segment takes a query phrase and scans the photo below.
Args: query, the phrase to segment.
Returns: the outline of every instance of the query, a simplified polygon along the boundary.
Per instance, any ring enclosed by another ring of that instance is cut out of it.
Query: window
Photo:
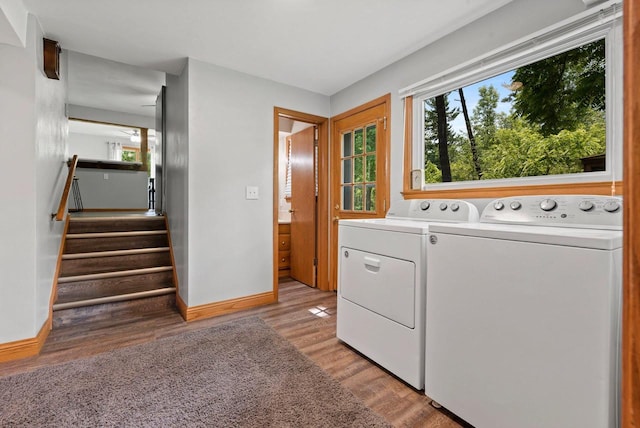
[[[412,96],[413,124],[411,159],[404,164],[421,176],[421,189],[464,188],[589,181],[614,181],[621,175],[621,132],[616,124],[621,123],[621,40],[619,3],[601,11],[590,11],[449,71],[401,91],[403,95]]]
[[[135,162],[142,163],[141,148],[139,147],[135,147],[123,146],[122,151],[121,160],[125,162]],[[150,175],[150,170],[152,162],[151,155],[151,150],[147,148],[147,171]]]

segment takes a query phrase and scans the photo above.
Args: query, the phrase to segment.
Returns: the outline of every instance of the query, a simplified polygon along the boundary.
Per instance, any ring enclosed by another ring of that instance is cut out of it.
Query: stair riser
[[[81,259],[63,260],[61,266],[60,277],[118,271],[171,265],[171,259],[169,251],[153,253],[105,257],[96,257]]]
[[[58,284],[57,298],[56,303],[60,303],[87,299],[109,295],[117,295],[136,292],[168,286],[173,286],[173,271],[155,273],[122,277],[64,283]]]
[[[148,312],[170,309],[175,310],[175,294],[166,295],[127,301],[110,303],[98,305],[55,311],[53,314],[53,328],[63,327],[68,325],[89,322],[116,319],[131,315],[139,315]]]
[[[92,221],[88,220],[76,221],[70,220],[68,233],[85,233],[108,232],[144,231],[153,230],[165,230],[166,226],[165,221],[163,217],[151,217],[143,219],[134,219],[96,220]]]
[[[82,239],[66,239],[64,253],[67,254],[73,254],[86,252],[105,251],[146,248],[163,247],[168,246],[167,234],[157,235],[133,237],[116,237],[104,238]]]

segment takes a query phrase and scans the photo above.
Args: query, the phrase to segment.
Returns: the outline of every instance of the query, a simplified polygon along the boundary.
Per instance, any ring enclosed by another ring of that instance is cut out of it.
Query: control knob
[[[459,210],[459,204],[457,203],[452,203],[450,208],[451,208],[452,211],[455,212]]]
[[[445,203],[441,203],[439,207],[441,211],[445,211],[447,209],[448,205]]]
[[[579,209],[585,212],[587,212],[593,210],[594,206],[593,202],[587,200],[583,200],[585,201],[580,202],[578,206]]]
[[[499,202],[495,202],[493,206],[495,210],[499,211],[503,209],[504,208],[504,204],[502,202],[498,201]]]
[[[620,209],[620,205],[619,202],[615,201],[609,201],[605,203],[603,207],[606,212],[612,213],[616,212]]]
[[[522,207],[521,203],[517,201],[514,201],[510,203],[510,208],[513,210],[518,210]]]
[[[426,211],[430,207],[430,203],[427,201],[422,201],[420,204],[420,208],[422,211]]]
[[[557,206],[557,204],[555,200],[551,199],[544,199],[540,204],[540,208],[544,211],[550,211],[554,210]]]

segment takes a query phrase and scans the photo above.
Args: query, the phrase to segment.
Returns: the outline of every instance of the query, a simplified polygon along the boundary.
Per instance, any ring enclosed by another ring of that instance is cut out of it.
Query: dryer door
[[[409,328],[415,328],[415,266],[413,262],[361,251],[342,246],[339,279],[341,297]]]

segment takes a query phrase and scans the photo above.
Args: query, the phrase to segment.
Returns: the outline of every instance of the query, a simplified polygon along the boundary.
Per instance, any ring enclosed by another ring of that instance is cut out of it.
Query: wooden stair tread
[[[82,324],[84,329],[95,323],[107,322],[112,322],[116,323],[123,318],[133,315],[138,316],[145,313],[161,311],[170,312],[176,312],[176,293],[172,293],[162,295],[117,302],[113,302],[66,309],[59,309],[53,312],[52,322],[54,330],[65,326]]]
[[[120,215],[98,216],[93,216],[83,217],[75,216],[71,215],[70,222],[93,222],[121,220],[131,220],[150,221],[159,219],[163,219],[166,217],[162,215],[144,215]]]
[[[60,276],[57,283],[64,283],[96,279],[113,278],[123,276],[127,276],[174,270],[172,266],[159,266],[157,267],[152,267],[136,269],[122,270],[105,272],[90,274],[86,274],[70,276]]]
[[[168,236],[166,233],[157,234],[148,234],[135,236],[95,237],[91,239],[71,239],[65,240],[63,254],[69,254],[108,251],[164,247],[169,247]]]
[[[170,251],[163,251],[161,252],[147,252],[133,253],[121,255],[114,255],[107,257],[100,256],[96,257],[63,259],[60,266],[59,275],[61,278],[80,275],[92,274],[149,268],[163,266],[169,266],[172,264]]]
[[[113,296],[120,296],[135,295],[142,292],[148,292],[156,290],[165,290],[170,288],[176,290],[172,283],[142,283],[129,285],[119,290],[107,289],[96,289],[81,287],[75,287],[70,291],[61,296],[59,296],[54,305],[64,304],[72,302],[87,301]]]
[[[117,295],[81,300],[63,303],[57,303],[53,305],[53,311],[59,311],[69,309],[92,306],[108,303],[121,302],[172,294],[176,292],[176,288],[172,286],[153,290]]]
[[[69,233],[66,235],[66,239],[93,239],[97,238],[120,237],[128,237],[145,236],[154,235],[167,234],[167,230],[152,230],[148,231],[132,231],[110,232],[99,232],[77,233]]]
[[[126,255],[143,254],[163,252],[169,252],[171,248],[167,247],[156,247],[154,248],[142,248],[138,249],[116,250],[104,251],[81,253],[63,254],[62,259],[64,260],[83,259],[87,258],[104,257],[119,256]]]
[[[123,232],[161,230],[166,230],[166,218],[162,217],[124,217],[120,218],[114,217],[105,217],[101,218],[90,218],[70,219],[68,229],[68,234],[111,232]]]

